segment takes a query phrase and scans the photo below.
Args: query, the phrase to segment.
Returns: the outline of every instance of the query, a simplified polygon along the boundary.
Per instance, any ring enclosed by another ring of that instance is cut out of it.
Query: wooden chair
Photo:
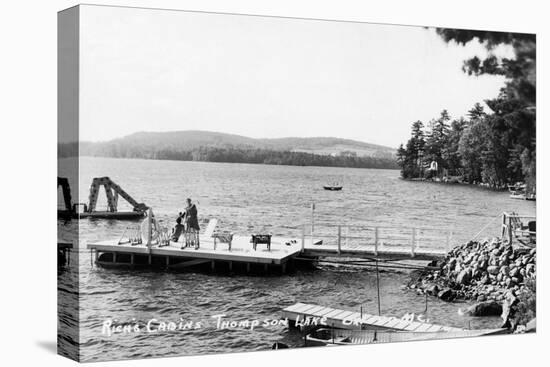
[[[205,231],[204,235],[208,238],[213,238],[214,242],[214,250],[216,250],[218,242],[228,245],[228,250],[231,251],[232,242],[233,238],[233,233],[225,231],[224,232],[220,231],[216,231],[216,227],[218,223],[218,219],[214,218],[209,221],[209,222]]]

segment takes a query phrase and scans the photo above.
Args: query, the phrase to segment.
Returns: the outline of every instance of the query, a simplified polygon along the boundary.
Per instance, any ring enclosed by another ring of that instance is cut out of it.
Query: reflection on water
[[[508,199],[508,194],[471,187],[408,182],[398,179],[398,171],[317,167],[301,167],[91,158],[82,158],[80,166],[80,202],[87,202],[88,188],[93,177],[109,176],[137,200],[153,207],[156,215],[169,226],[189,196],[197,203],[202,224],[213,216],[220,220],[220,227],[230,229],[238,234],[267,231],[276,234],[296,233],[299,224],[309,221],[310,203],[316,202],[315,217],[319,222],[374,225],[434,227],[453,232],[453,242],[466,241],[492,220],[483,235],[498,235],[500,229],[497,215],[506,209],[534,216],[535,203]],[[282,308],[297,302],[306,302],[358,311],[361,306],[366,313],[377,313],[376,275],[367,270],[353,271],[328,268],[280,276],[258,276],[160,272],[147,270],[104,269],[91,266],[90,254],[82,248],[72,254],[71,267],[58,274],[61,311],[80,302],[80,334],[69,333],[59,340],[62,353],[79,341],[83,360],[98,360],[269,349],[273,342],[281,341],[292,346],[303,346],[303,337],[281,326],[256,328],[252,330],[217,330],[212,315],[225,314],[232,320],[278,318]],[[403,288],[408,272],[386,271],[381,274],[381,310],[384,315],[401,316],[409,312],[424,312],[425,298]],[[102,335],[102,324],[107,319],[143,325],[153,318],[163,321],[200,321],[205,325],[202,329],[168,332],[119,334],[109,337]],[[457,315],[464,304],[448,304],[432,298],[428,302],[428,316],[432,322],[472,328],[499,326],[499,318],[473,318]],[[128,222],[89,219],[80,221],[81,247],[86,241],[113,238],[121,235]],[[75,330],[76,320],[62,311],[59,322],[62,328]],[[321,185],[336,179],[344,184],[343,192],[324,191]],[[75,223],[60,223],[61,232],[75,231]],[[80,279],[79,299],[73,289],[76,276]]]

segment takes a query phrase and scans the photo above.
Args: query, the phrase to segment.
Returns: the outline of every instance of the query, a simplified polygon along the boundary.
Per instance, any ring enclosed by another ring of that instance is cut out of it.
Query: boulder
[[[499,273],[499,270],[498,266],[494,265],[492,265],[487,267],[487,272],[492,275],[495,275]]]
[[[457,284],[468,285],[471,279],[471,274],[469,270],[470,269],[463,269],[458,275],[456,279]]]
[[[437,284],[433,284],[435,285],[428,286],[426,289],[426,293],[430,295],[437,296],[439,292],[439,286],[438,288]]]
[[[447,288],[443,290],[441,290],[438,294],[438,298],[444,301],[450,302],[456,298],[456,293],[452,290],[453,289]]]
[[[503,308],[501,304],[495,301],[483,301],[485,302],[480,302],[473,305],[469,307],[466,311],[468,315],[477,317],[484,316],[502,316]]]

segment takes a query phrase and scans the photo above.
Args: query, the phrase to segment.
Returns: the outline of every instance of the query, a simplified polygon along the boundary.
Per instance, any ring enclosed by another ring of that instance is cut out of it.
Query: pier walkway
[[[358,330],[370,329],[394,331],[423,332],[450,332],[463,331],[464,329],[416,321],[392,317],[374,315],[338,309],[310,304],[301,303],[297,303],[282,310],[282,317],[294,323],[298,322],[307,323],[307,319],[319,321],[324,318],[324,325],[341,329]]]

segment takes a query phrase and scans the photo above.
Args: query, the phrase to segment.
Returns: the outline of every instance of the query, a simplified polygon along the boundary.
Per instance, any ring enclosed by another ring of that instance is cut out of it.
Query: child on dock
[[[178,242],[179,238],[184,231],[185,229],[184,225],[180,222],[182,222],[181,216],[176,219],[176,224],[172,230],[172,234],[171,239],[173,242]]]

